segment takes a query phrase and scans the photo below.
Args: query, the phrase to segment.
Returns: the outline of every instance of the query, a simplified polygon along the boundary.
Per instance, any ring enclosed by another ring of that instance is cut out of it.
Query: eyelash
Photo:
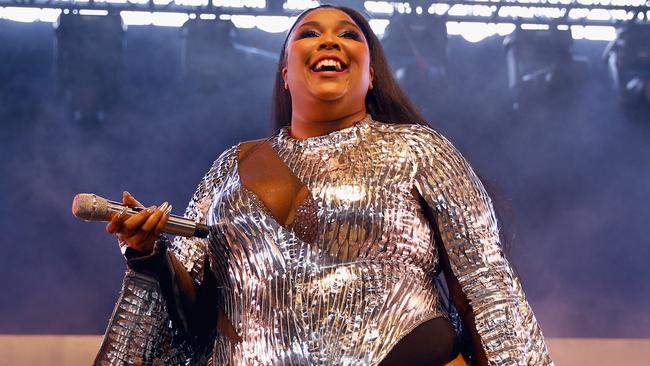
[[[347,38],[355,40],[357,40],[360,38],[358,33],[354,31],[345,31],[339,35],[341,36],[339,37]],[[301,31],[299,38],[302,39],[302,38],[317,37],[318,35],[317,31],[311,30],[307,30],[302,32]]]
[[[342,33],[341,36],[355,40],[359,39],[360,37],[358,33],[354,31],[346,31]]]

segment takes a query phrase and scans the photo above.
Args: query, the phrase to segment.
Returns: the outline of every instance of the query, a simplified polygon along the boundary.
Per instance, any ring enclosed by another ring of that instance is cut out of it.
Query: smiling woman
[[[349,15],[337,9],[324,8],[307,14],[300,20],[290,34],[284,52],[286,63],[281,71],[285,87],[290,91],[292,103],[292,134],[299,139],[320,135],[349,126],[365,117],[365,98],[372,85],[374,71],[370,63],[370,54],[368,44],[363,33]],[[320,126],[314,129],[313,125]]]
[[[393,79],[379,43],[365,19],[352,9],[324,6],[303,12],[289,32],[279,61],[274,96],[274,118],[280,132],[264,140],[243,142],[225,151],[206,174],[187,208],[186,217],[210,225],[209,239],[177,238],[171,243],[158,233],[170,214],[167,205],[142,211],[134,216],[116,215],[106,227],[122,241],[129,268],[122,291],[95,364],[236,365],[443,365],[449,364],[510,365],[552,365],[539,327],[522,289],[502,251],[492,202],[476,174],[449,141],[428,126]],[[455,308],[443,306],[444,294],[435,282],[444,273]],[[459,314],[467,337],[461,337],[450,320]],[[140,205],[133,197],[125,193],[125,205]]]

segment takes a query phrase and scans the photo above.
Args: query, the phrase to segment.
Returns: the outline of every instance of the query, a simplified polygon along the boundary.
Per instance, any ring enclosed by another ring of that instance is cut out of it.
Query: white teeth
[[[341,71],[342,69],[341,63],[337,60],[331,59],[323,59],[318,62],[314,68],[315,71],[319,71],[325,66],[331,66],[335,67],[337,71]]]

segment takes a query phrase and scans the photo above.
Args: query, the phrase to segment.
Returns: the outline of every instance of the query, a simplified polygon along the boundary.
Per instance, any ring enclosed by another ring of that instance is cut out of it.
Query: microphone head
[[[72,214],[76,217],[88,221],[108,221],[110,214],[109,206],[107,200],[94,194],[84,193],[79,193],[74,198],[72,204]]]

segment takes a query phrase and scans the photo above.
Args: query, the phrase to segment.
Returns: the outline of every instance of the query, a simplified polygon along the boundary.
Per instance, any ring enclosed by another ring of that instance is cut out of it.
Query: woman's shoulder
[[[434,129],[430,126],[426,125],[402,122],[391,122],[375,121],[372,127],[386,138],[390,138],[402,140],[413,149],[422,149],[433,148],[437,146],[449,146],[452,144],[442,134]]]

